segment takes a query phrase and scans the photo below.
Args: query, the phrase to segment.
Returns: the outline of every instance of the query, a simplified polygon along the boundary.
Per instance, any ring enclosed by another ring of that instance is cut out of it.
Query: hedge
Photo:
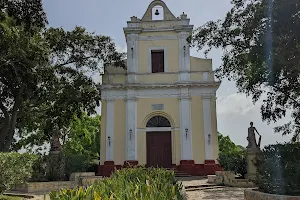
[[[221,152],[220,151],[218,160],[221,166],[224,171],[232,171],[236,173],[236,174],[240,174],[243,177],[245,177],[247,170],[246,152],[247,151],[243,150],[242,151],[226,153]]]
[[[184,199],[183,194],[181,194],[182,186],[175,178],[174,173],[165,169],[158,169],[138,167],[134,168],[122,169],[117,171],[109,178],[107,178],[91,186],[84,189],[81,187],[78,189],[66,190],[62,190],[59,192],[53,192],[49,194],[51,200],[84,199],[84,200],[93,199],[105,200],[114,199],[130,200],[134,199],[139,200],[149,200],[158,199],[171,200],[175,199],[180,200]]]

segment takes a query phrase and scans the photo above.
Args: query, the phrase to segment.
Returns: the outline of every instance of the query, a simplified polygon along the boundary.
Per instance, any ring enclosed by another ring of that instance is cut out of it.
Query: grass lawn
[[[0,200],[22,200],[22,198],[20,197],[8,196],[4,195],[0,195]]]

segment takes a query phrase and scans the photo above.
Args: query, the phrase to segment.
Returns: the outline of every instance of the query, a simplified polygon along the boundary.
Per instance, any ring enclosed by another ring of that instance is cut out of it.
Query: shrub
[[[32,167],[34,163],[37,158],[35,155],[28,154],[10,153],[0,153],[0,193],[7,190],[11,189],[15,184],[19,184],[23,183],[28,179],[31,177],[32,169]]]
[[[247,166],[246,155],[246,151],[244,150],[242,151],[227,153],[220,152],[219,154],[219,158],[218,160],[223,170],[228,171],[232,171],[236,173],[236,174],[240,174],[243,178],[247,173]]]
[[[300,169],[299,171],[300,161],[299,157],[300,153],[300,143],[295,143],[293,144],[289,143],[284,144],[279,144],[266,146],[263,150],[261,159],[257,161],[258,173],[257,185],[258,185],[260,190],[266,193],[280,194],[285,195],[300,195]]]
[[[166,200],[173,199],[182,200],[183,196],[181,193],[182,185],[178,183],[174,176],[174,172],[169,171],[164,169],[159,169],[136,167],[138,168],[131,168],[119,170],[114,173],[111,177],[97,183],[85,189],[82,188],[70,190],[62,190],[59,192],[53,192],[49,195],[51,200],[78,199],[100,199],[104,200],[115,199],[141,199],[145,200],[162,199]]]
[[[70,174],[76,172],[84,172],[88,171],[88,169],[92,164],[92,159],[90,156],[81,154],[65,154],[65,171],[67,176],[69,177]]]

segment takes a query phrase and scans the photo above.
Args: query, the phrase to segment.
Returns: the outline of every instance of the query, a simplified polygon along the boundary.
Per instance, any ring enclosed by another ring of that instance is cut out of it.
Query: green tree
[[[75,116],[70,125],[70,129],[66,135],[65,141],[63,147],[64,151],[70,154],[80,154],[88,156],[93,157],[94,159],[100,156],[100,136],[101,122],[101,118],[99,115],[93,116],[89,116],[85,113],[84,113],[81,119]]]
[[[0,92],[0,151],[9,151],[16,131],[22,137],[28,137],[37,144],[50,140],[53,131],[57,129],[61,131],[68,128],[74,115],[80,116],[84,110],[90,114],[95,113],[95,107],[100,104],[101,94],[98,88],[99,83],[92,78],[92,74],[99,74],[101,67],[101,63],[106,63],[121,67],[125,67],[123,59],[124,54],[117,52],[115,45],[110,37],[98,35],[87,32],[83,27],[76,27],[71,31],[66,31],[61,28],[44,28],[47,22],[45,14],[42,8],[42,2],[38,0],[33,3],[30,1],[22,0],[18,1],[1,1],[0,6]]]
[[[253,102],[257,102],[264,93],[266,96],[261,107],[262,120],[269,122],[275,122],[285,116],[288,109],[292,109],[292,121],[282,126],[275,128],[275,132],[281,132],[283,135],[293,133],[293,138],[294,142],[299,136],[300,130],[300,100],[299,96],[300,86],[300,70],[299,66],[300,60],[300,4],[299,0],[232,0],[233,7],[227,14],[224,20],[211,21],[198,28],[190,39],[193,44],[200,50],[204,48],[206,54],[214,47],[223,49],[222,65],[217,70],[217,77],[234,80],[239,91],[252,96]]]
[[[219,149],[219,151],[218,160],[222,167],[224,171],[232,171],[244,177],[247,172],[246,167],[246,152],[245,148],[232,142],[229,136],[224,136],[220,133],[218,133]]]
[[[221,153],[227,154],[234,153],[242,151],[241,147],[232,142],[229,136],[224,136],[220,133],[218,133],[219,150],[220,154]]]

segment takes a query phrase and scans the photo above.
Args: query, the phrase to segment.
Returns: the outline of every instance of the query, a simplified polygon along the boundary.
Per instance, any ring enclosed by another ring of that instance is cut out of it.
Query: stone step
[[[215,189],[224,188],[224,186],[210,186],[206,187],[200,186],[195,186],[191,187],[187,186],[185,187],[187,192],[192,191],[206,190]]]

